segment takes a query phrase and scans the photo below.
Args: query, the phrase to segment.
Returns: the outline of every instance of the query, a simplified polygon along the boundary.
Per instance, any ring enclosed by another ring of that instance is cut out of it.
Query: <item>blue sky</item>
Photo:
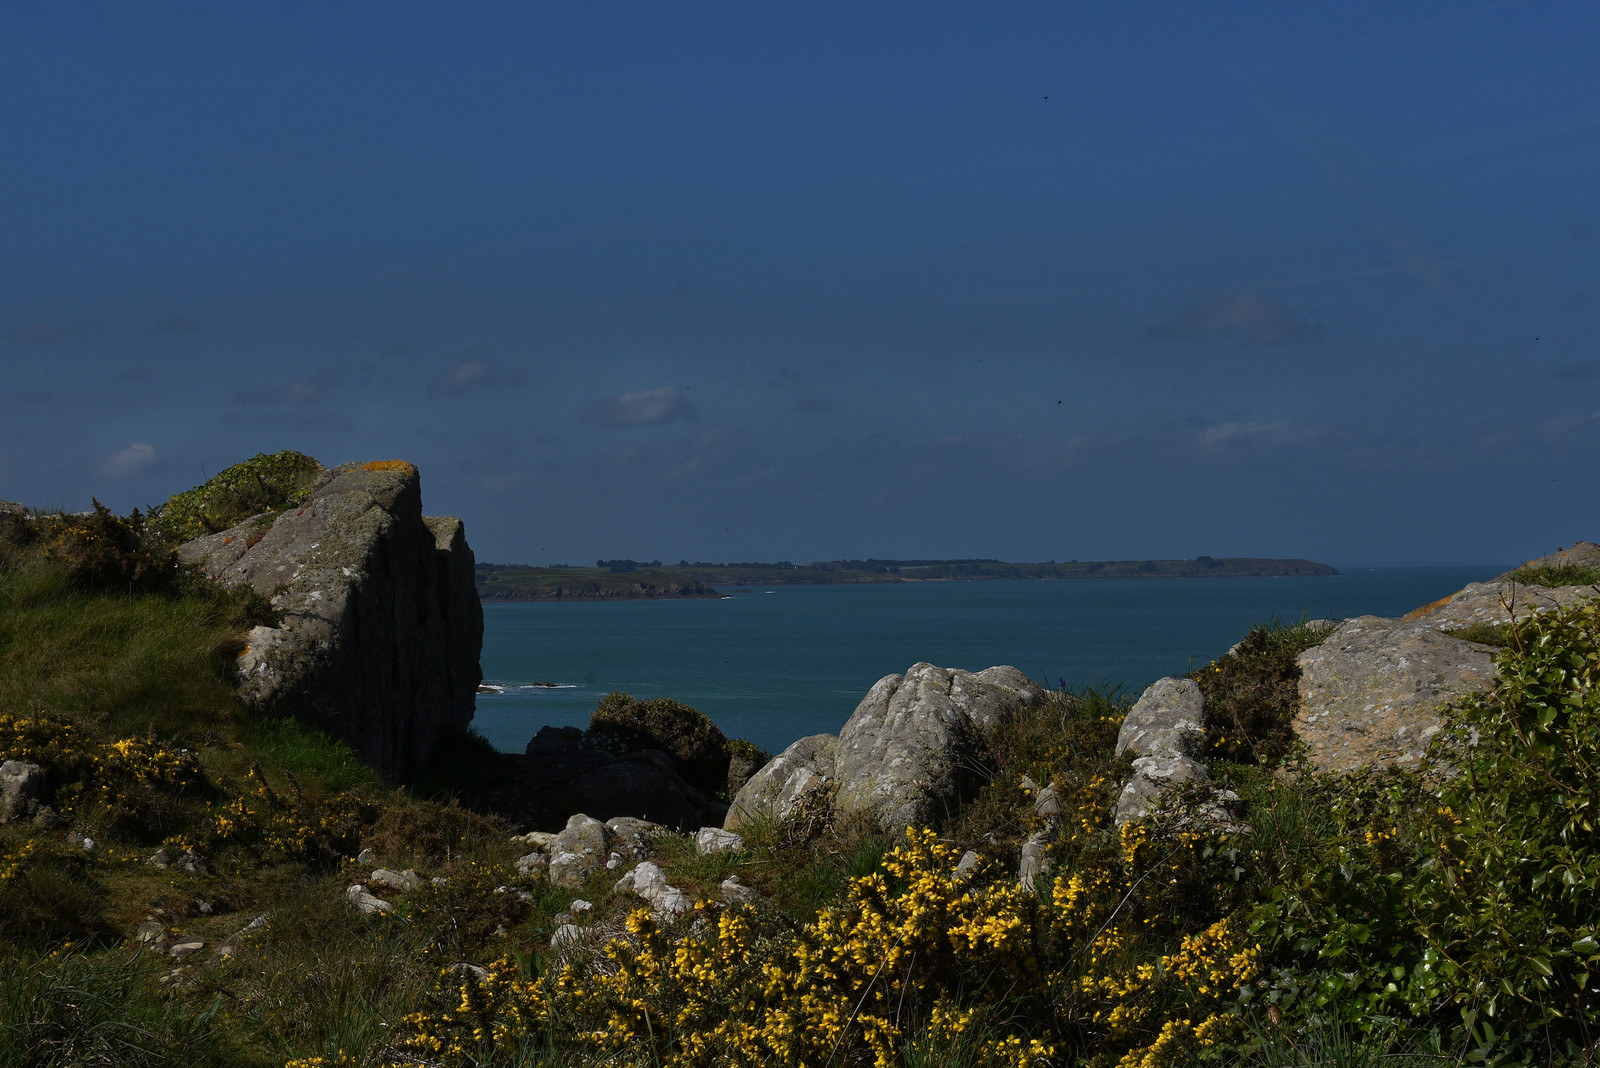
[[[325,461],[403,457],[421,466],[428,510],[464,516],[479,559],[542,563],[611,557],[717,559],[991,556],[1017,560],[1272,555],[1350,562],[1506,562],[1600,535],[1594,472],[1600,437],[1600,8],[1578,0],[1385,3],[318,5],[13,5],[0,22],[0,496],[40,506],[147,506],[257,452],[296,447]]]

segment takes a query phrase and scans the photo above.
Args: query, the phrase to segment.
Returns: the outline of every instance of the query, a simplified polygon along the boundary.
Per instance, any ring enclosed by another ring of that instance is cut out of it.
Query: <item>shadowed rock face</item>
[[[284,615],[282,627],[254,627],[238,663],[241,695],[248,704],[269,715],[300,715],[350,744],[360,756],[388,778],[403,778],[431,751],[444,732],[465,729],[473,717],[482,637],[482,611],[474,586],[474,560],[459,519],[422,516],[419,475],[409,463],[389,462],[341,465],[320,477],[304,506],[270,521],[261,516],[222,532],[186,543],[178,552],[185,563],[201,564],[210,578],[231,586],[250,585]]]

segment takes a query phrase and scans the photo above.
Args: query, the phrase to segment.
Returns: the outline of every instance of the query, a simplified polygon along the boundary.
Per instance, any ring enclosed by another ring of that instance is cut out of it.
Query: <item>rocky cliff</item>
[[[282,626],[252,628],[238,663],[241,695],[248,704],[269,715],[295,715],[314,722],[351,745],[361,757],[390,779],[402,778],[418,766],[445,732],[465,729],[473,717],[483,625],[481,605],[474,587],[474,562],[460,519],[423,516],[418,469],[403,460],[346,464],[323,473],[302,506],[278,516],[258,516],[223,531],[185,543],[178,552],[185,563],[198,564],[215,580],[233,586],[247,585],[269,599],[282,616]]]

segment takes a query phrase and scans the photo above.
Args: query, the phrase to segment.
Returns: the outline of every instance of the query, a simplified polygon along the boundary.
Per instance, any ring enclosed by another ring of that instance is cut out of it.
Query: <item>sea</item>
[[[584,727],[600,698],[622,690],[640,699],[671,698],[707,714],[730,737],[746,738],[775,754],[802,736],[839,730],[875,681],[921,661],[975,670],[998,664],[1014,665],[1047,687],[1119,687],[1132,697],[1159,677],[1186,672],[1221,655],[1254,625],[1272,620],[1337,619],[1367,614],[1397,616],[1514,567],[1507,565],[1341,568],[1341,575],[1251,578],[939,581],[881,585],[728,588],[723,599],[487,604],[481,663],[489,692],[478,695],[474,726],[501,751],[521,752],[534,732],[547,725]]]

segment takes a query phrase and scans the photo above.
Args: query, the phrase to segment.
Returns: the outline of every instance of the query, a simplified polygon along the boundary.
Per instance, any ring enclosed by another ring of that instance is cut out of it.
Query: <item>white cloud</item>
[[[683,398],[678,390],[669,386],[662,386],[655,389],[624,392],[618,396],[603,399],[590,406],[583,414],[587,421],[611,425],[643,425],[667,422],[680,417],[695,419],[694,410]]]
[[[152,466],[158,459],[156,448],[147,443],[136,443],[117,451],[106,458],[100,467],[100,475],[110,478],[126,478],[142,472]]]

